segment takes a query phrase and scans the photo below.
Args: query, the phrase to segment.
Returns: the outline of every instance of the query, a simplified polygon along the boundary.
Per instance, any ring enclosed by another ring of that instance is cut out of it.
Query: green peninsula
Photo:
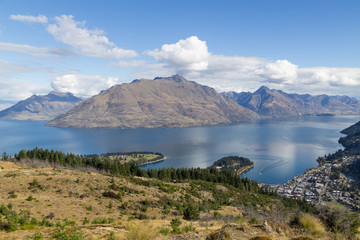
[[[228,156],[220,159],[214,162],[214,164],[209,168],[214,168],[223,171],[231,172],[237,174],[235,175],[239,175],[246,171],[255,166],[254,162],[253,162],[247,158],[236,156]]]

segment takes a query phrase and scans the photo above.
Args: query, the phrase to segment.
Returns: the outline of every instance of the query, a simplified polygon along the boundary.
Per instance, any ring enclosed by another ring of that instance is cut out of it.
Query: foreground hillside
[[[13,106],[2,111],[0,111],[0,119],[9,120],[50,120],[66,112],[83,100],[79,98],[70,93],[52,92],[46,95],[34,95],[29,98],[19,102]]]
[[[251,119],[260,119],[259,115],[252,111],[237,104],[229,98],[224,97],[213,89],[187,80],[183,77],[179,75],[175,75],[167,78],[157,78],[153,80],[142,79],[136,80],[129,84],[116,85],[109,89],[83,102],[66,113],[49,122],[47,126],[86,128],[135,128],[184,127],[223,124],[243,121]]]
[[[0,239],[178,239],[347,239],[353,239],[357,230],[356,224],[354,230],[342,231],[335,233],[327,222],[335,217],[324,210],[320,210],[300,201],[285,198],[261,190],[255,182],[240,178],[229,173],[208,169],[184,169],[142,170],[135,165],[126,163],[121,167],[107,163],[101,166],[96,162],[91,162],[89,158],[80,158],[75,155],[44,151],[40,149],[24,152],[20,152],[12,162],[0,161]],[[67,165],[71,165],[83,171],[63,169]],[[118,167],[118,174],[105,174],[105,169],[115,172]],[[89,163],[86,169],[81,161]]]
[[[296,117],[305,115],[328,114],[360,114],[360,100],[358,99],[345,96],[336,96],[320,95],[314,96],[307,94],[299,95],[301,94],[289,94],[279,90],[271,89],[264,86],[252,93],[250,92],[243,92],[239,93],[233,92],[222,93],[223,95],[231,98],[240,105],[256,112],[261,115],[279,118],[288,117]]]

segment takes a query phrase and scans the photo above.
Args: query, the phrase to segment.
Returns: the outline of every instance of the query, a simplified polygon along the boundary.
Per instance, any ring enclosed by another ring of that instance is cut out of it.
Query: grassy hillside
[[[9,161],[0,161],[0,239],[150,239],[210,239],[227,239],[220,236],[227,236],[233,239],[255,239],[260,236],[269,237],[261,239],[298,239],[302,236],[312,237],[306,239],[327,239],[336,237],[326,222],[328,217],[325,211],[320,212],[315,208],[303,202],[284,198],[261,190],[254,182],[218,171],[212,172],[208,169],[172,169],[143,171],[135,165],[128,164],[130,171],[120,174],[109,174],[102,170],[90,167],[80,170],[74,165],[70,167],[65,164],[59,169],[48,161],[27,158]],[[343,238],[345,233],[354,238],[353,232],[338,232]]]

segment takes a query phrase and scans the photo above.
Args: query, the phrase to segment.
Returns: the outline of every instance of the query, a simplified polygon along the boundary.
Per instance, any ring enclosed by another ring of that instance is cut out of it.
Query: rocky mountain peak
[[[177,74],[176,74],[174,75],[173,75],[169,77],[157,77],[153,80],[160,80],[162,79],[172,81],[178,83],[180,83],[188,80],[181,75]]]
[[[134,82],[137,84],[121,84],[107,90],[85,101],[47,124],[49,126],[87,128],[148,128],[171,127],[185,127],[209,125],[226,124],[260,118],[260,116],[252,111],[239,105],[230,99],[225,99],[212,88],[193,82],[186,80],[182,75],[174,75],[170,77],[158,77],[153,80],[144,79]]]
[[[271,89],[265,86],[261,86],[256,92],[255,90],[255,93],[262,94],[271,92]]]
[[[34,95],[26,99],[19,102],[11,107],[4,110],[0,112],[0,119],[13,120],[49,120],[54,118],[61,114],[62,114],[69,110],[83,100],[75,96],[71,93],[57,92],[53,91],[46,95]]]

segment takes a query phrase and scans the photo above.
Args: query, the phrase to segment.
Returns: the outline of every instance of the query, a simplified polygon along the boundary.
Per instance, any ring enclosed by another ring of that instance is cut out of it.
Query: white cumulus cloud
[[[112,77],[103,77],[95,75],[81,75],[72,71],[71,73],[66,73],[59,75],[55,76],[51,83],[54,90],[62,92],[70,92],[78,96],[85,97],[89,97],[98,94],[100,91],[105,90],[118,83],[120,79]]]
[[[78,50],[81,54],[92,57],[107,58],[112,59],[131,58],[137,56],[136,52],[132,50],[126,50],[118,47],[106,37],[103,31],[99,30],[90,30],[85,27],[85,22],[75,21],[71,15],[63,15],[59,17],[55,17],[56,24],[50,24],[47,26],[47,30],[55,39],[71,46]]]
[[[255,73],[264,78],[268,79],[269,82],[276,83],[290,83],[294,82],[297,78],[298,67],[290,62],[286,60],[277,60],[277,61],[265,64],[264,66],[256,70],[255,69]]]
[[[145,53],[160,62],[165,64],[169,67],[177,69],[179,71],[206,70],[208,67],[210,54],[207,47],[206,42],[199,40],[197,36],[192,36],[184,40],[180,40],[176,43],[172,44],[164,44],[161,49],[157,49],[150,51],[146,51]]]
[[[44,24],[48,23],[48,18],[46,16],[42,15],[35,16],[29,15],[10,15],[10,19],[23,22],[34,23],[40,23]]]

